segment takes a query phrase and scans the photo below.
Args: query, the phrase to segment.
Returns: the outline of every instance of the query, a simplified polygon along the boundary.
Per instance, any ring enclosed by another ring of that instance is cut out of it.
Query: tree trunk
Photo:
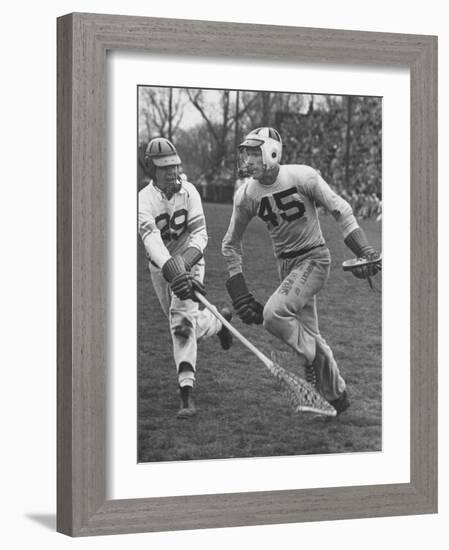
[[[172,129],[173,109],[173,90],[170,86],[169,93],[169,107],[168,112],[169,110],[168,119],[168,138],[171,142],[172,140]]]
[[[236,92],[235,121],[235,128],[234,151],[234,174],[233,178],[235,183],[237,178],[238,162],[238,155],[237,150],[239,142],[239,98],[240,94],[238,89]]]
[[[350,169],[349,171],[350,164],[350,147],[351,149],[350,136],[351,126],[352,96],[347,96],[347,116],[346,137],[346,141],[345,164],[345,181],[346,189],[350,189],[349,188]]]

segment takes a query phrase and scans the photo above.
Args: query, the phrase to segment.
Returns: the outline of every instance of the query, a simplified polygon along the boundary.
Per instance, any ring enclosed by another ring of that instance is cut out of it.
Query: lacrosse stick
[[[346,260],[342,262],[342,269],[345,271],[353,271],[361,267],[372,265],[376,264],[380,271],[382,267],[382,257],[383,256],[379,255],[372,258],[354,258]],[[378,290],[374,288],[372,280],[370,276],[365,278],[367,278],[369,285],[372,290]]]
[[[218,312],[217,308],[212,305],[203,295],[195,291],[196,298],[246,347],[259,359],[278,382],[280,386],[286,393],[290,403],[295,412],[310,412],[326,416],[336,416],[336,411],[317,391],[313,386],[303,379],[291,373],[275,362],[271,360],[247,339]]]

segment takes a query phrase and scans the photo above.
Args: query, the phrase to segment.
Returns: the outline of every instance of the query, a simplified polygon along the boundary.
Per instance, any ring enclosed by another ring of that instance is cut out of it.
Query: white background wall
[[[448,172],[444,158],[449,147],[447,127],[441,121],[448,121],[448,99],[449,35],[444,3],[432,0],[404,4],[383,0],[372,2],[323,0],[314,2],[228,0],[218,3],[200,0],[153,2],[133,0],[110,2],[93,0],[72,2],[62,0],[57,3],[7,2],[2,9],[0,113],[1,159],[0,163],[1,207],[0,290],[1,350],[0,431],[1,459],[0,471],[1,543],[3,548],[120,548],[124,545],[134,548],[236,548],[248,546],[260,548],[283,547],[362,549],[377,549],[398,546],[409,549],[447,547],[448,495],[448,439],[447,432],[448,408],[443,391],[448,381],[445,356],[441,353],[443,367],[440,372],[440,514],[432,516],[407,517],[170,533],[133,535],[72,540],[55,532],[55,395],[56,295],[55,291],[56,201],[55,183],[56,151],[56,16],[75,11],[215,20],[439,35],[440,127],[440,208],[446,204]],[[442,340],[447,326],[444,305],[448,302],[445,284],[440,288]],[[444,210],[441,214],[440,241],[448,229]],[[446,263],[442,246],[440,277],[442,283]]]

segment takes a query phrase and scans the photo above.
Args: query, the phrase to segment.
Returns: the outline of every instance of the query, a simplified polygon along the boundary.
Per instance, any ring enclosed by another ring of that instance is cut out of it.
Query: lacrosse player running
[[[232,335],[209,310],[199,310],[194,292],[205,294],[203,282],[205,269],[203,254],[208,238],[200,195],[193,185],[180,177],[181,161],[172,143],[164,138],[155,138],[148,143],[145,154],[145,162],[152,181],[139,192],[138,229],[149,259],[149,268],[153,285],[163,311],[168,318],[173,346],[173,353],[177,371],[181,402],[181,406],[177,414],[178,418],[188,418],[197,414],[191,395],[195,380],[197,356],[197,339],[218,335],[222,349],[228,349],[232,343]],[[228,321],[233,316],[230,308],[223,308],[221,313]]]
[[[225,282],[235,310],[242,321],[247,324],[263,324],[268,331],[283,341],[296,351],[305,369],[306,379],[314,385],[340,414],[349,407],[349,402],[345,384],[329,346],[321,335],[318,326],[316,303],[316,295],[323,287],[329,275],[331,261],[330,254],[323,237],[316,207],[321,206],[331,213],[340,226],[345,243],[358,258],[373,258],[379,255],[368,242],[365,233],[359,226],[348,203],[333,192],[317,171],[307,165],[281,165],[282,143],[279,133],[274,128],[262,127],[249,133],[239,147],[239,158],[240,168],[253,177],[235,193],[232,217],[222,245],[222,252],[226,261],[230,278]],[[266,223],[271,237],[281,283],[263,307],[248,290],[242,271],[242,237],[249,222],[256,215]],[[353,272],[357,277],[368,278],[376,274],[380,267],[380,261],[376,264],[371,264],[356,268]]]

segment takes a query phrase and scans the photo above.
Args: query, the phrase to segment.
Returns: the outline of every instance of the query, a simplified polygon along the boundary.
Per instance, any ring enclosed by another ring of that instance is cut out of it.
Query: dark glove
[[[263,320],[263,305],[256,301],[253,295],[249,291],[247,287],[242,273],[232,276],[226,283],[226,287],[231,298],[234,309],[241,320],[246,324],[262,324]]]
[[[196,291],[205,296],[206,292],[204,285],[200,281],[196,279],[188,272],[184,272],[176,276],[171,283],[170,287],[172,291],[179,299],[184,300],[190,299],[194,301],[198,301],[195,295],[195,291]]]
[[[374,260],[378,259],[378,261],[365,265],[354,267],[351,271],[354,276],[360,279],[366,279],[371,277],[377,274],[381,269],[381,261],[379,253],[373,248],[371,251],[364,254],[361,258],[369,260]]]
[[[360,227],[356,227],[345,239],[344,242],[356,256],[358,258],[373,260],[380,257],[379,253],[370,245],[364,232]],[[359,266],[351,270],[355,277],[362,279],[366,279],[375,275],[381,270],[381,262],[380,258],[378,262],[374,262],[367,265]]]
[[[184,259],[180,256],[173,256],[162,266],[162,272],[164,277],[170,284],[170,288],[177,297],[182,300],[191,299],[198,302],[193,291],[197,291],[204,295],[206,292],[203,284],[192,276],[190,272],[186,271]]]
[[[257,302],[251,294],[247,294],[239,299],[237,301],[233,302],[233,306],[239,318],[246,324],[262,324],[263,320],[263,305]]]

